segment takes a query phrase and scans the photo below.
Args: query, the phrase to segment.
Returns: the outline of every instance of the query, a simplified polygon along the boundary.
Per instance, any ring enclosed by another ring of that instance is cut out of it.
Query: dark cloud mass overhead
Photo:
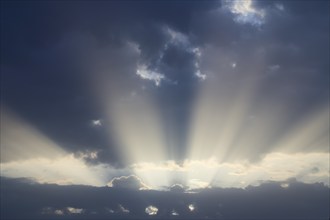
[[[202,218],[221,219],[327,219],[329,215],[329,34],[329,1],[260,1],[256,0],[164,1],[143,0],[139,1],[1,1],[1,170],[1,219],[61,219],[82,218],[139,219],[150,218],[198,219]]]

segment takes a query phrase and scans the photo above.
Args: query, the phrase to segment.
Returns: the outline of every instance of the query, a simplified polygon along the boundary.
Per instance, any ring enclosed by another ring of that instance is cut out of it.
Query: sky
[[[139,1],[1,1],[1,156],[0,160],[1,182],[1,219],[173,219],[329,219],[329,214],[329,58],[329,1],[294,1],[210,0],[204,1],[164,0],[154,1],[143,0]]]

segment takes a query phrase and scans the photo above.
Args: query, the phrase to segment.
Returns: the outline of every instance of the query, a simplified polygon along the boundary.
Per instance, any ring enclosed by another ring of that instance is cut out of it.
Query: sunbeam
[[[248,60],[238,66],[233,67],[228,60],[233,60],[223,52],[219,54],[225,57],[224,61],[217,62],[216,58],[212,58],[212,63],[207,67],[210,69],[214,68],[213,77],[211,81],[202,85],[195,101],[195,105],[193,109],[193,115],[191,120],[190,135],[188,158],[200,160],[207,159],[211,157],[215,157],[221,161],[226,161],[233,150],[237,149],[236,143],[242,133],[245,125],[251,117],[253,106],[256,101],[258,90],[262,79],[261,74],[264,67],[264,59],[257,50]],[[215,54],[214,48],[206,48],[205,53]]]
[[[46,183],[69,184],[84,184],[101,186],[105,184],[111,171],[109,168],[102,166],[89,167],[83,160],[84,155],[80,155],[80,158],[75,157],[72,153],[67,152],[40,132],[35,128],[11,111],[2,106],[1,111],[1,175],[14,178],[22,177],[31,178],[37,182]]]
[[[1,1],[0,124],[1,129],[0,142],[0,219],[22,220],[27,219],[213,219],[328,219],[330,172],[329,155],[329,97],[329,1],[261,1],[257,0],[167,1],[58,1],[45,0],[41,1]]]
[[[13,113],[13,112],[2,106],[1,110],[1,162],[3,163],[17,160],[20,161],[28,159],[41,157],[52,158],[58,158],[64,155],[65,151],[62,149],[55,143],[46,137],[35,128]]]

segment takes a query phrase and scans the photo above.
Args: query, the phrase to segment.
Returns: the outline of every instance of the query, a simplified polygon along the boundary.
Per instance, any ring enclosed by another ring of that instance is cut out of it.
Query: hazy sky
[[[225,1],[162,1],[1,1],[1,217],[5,219],[38,218],[146,218],[218,218],[322,218],[329,218],[329,91],[329,1]]]

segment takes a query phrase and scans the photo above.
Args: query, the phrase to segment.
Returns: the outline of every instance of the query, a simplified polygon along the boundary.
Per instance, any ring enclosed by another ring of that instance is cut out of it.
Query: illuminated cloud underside
[[[307,183],[322,182],[329,185],[329,153],[302,153],[294,154],[272,153],[267,155],[262,161],[252,164],[247,161],[238,161],[234,163],[219,163],[213,158],[201,161],[187,160],[180,166],[173,161],[169,161],[161,163],[143,163],[135,164],[126,170],[117,170],[106,165],[102,164],[95,166],[88,166],[82,161],[69,155],[66,157],[54,160],[46,159],[35,159],[18,162],[1,163],[1,172],[3,176],[16,178],[21,177],[31,178],[40,183],[56,183],[61,185],[76,184],[82,184],[98,186],[122,187],[132,189],[154,189],[165,190],[176,181],[189,189],[193,189],[211,187],[237,187],[241,188],[250,185],[257,185],[268,180],[279,181],[285,181],[291,178]],[[136,177],[132,176],[122,176],[126,173],[135,173]]]
[[[264,16],[265,18],[265,11],[261,9],[257,9],[253,7],[253,1],[251,0],[243,0],[245,1],[239,0],[231,0],[227,1],[223,1],[225,8],[227,8],[230,12],[234,14],[234,20],[239,23],[246,24],[251,24],[257,26],[259,26],[265,23]]]
[[[80,159],[76,158],[72,155],[68,155],[63,157],[55,159],[45,158],[38,158],[26,160],[15,162],[1,163],[1,172],[3,176],[15,178],[22,177],[31,178],[36,181],[42,183],[54,183],[62,185],[77,184],[91,185],[98,186],[104,186],[105,184],[106,178],[105,174],[110,173],[115,171],[105,165],[94,166],[90,166],[86,165],[84,161]]]
[[[137,164],[132,167],[135,173],[145,181],[150,186],[158,189],[171,184],[171,177],[191,189],[210,187],[245,187],[249,185],[257,185],[264,181],[272,180],[275,181],[284,181],[290,178],[295,178],[300,181],[307,183],[322,182],[329,185],[329,153],[302,153],[296,154],[270,153],[260,162],[252,164],[247,161],[240,161],[229,163],[219,163],[213,158],[201,161],[188,160],[184,162],[182,166],[177,165],[170,161],[163,163],[156,164],[152,163],[147,163]]]
[[[142,78],[142,79],[154,81],[154,82],[156,86],[160,86],[161,82],[165,77],[163,74],[156,72],[152,70],[150,70],[144,65],[139,65],[137,69],[136,74]]]

